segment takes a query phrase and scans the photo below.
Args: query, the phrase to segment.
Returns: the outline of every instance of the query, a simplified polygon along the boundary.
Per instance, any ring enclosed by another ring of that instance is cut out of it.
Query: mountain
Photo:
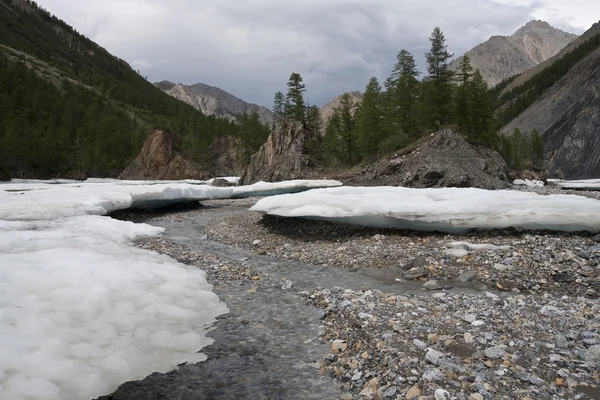
[[[524,26],[520,28],[511,36],[493,36],[485,42],[478,45],[466,53],[475,69],[479,69],[489,87],[495,86],[504,80],[524,72],[547,60],[558,53],[578,36],[555,28],[543,21],[531,21]],[[463,57],[459,57],[451,63],[450,68],[454,70],[458,70]]]
[[[221,134],[238,134],[238,126],[227,120],[204,115],[190,106],[167,95],[137,73],[124,61],[114,56],[32,1],[24,0],[0,0],[0,133],[0,176],[19,177],[62,177],[87,175],[100,176],[116,176],[138,153],[149,134],[157,128],[174,131],[181,135],[184,147],[196,158]]]
[[[580,178],[596,178],[600,176],[600,23],[596,23],[578,39],[552,59],[536,68],[535,73],[526,72],[508,85],[500,95],[502,105],[499,111],[500,115],[509,116],[507,123],[502,129],[503,134],[509,135],[516,129],[530,133],[534,128],[540,133],[544,142],[547,167],[551,177]]]
[[[166,93],[192,106],[206,115],[212,115],[227,118],[233,121],[237,121],[241,115],[258,113],[260,121],[264,124],[272,126],[273,120],[273,113],[267,108],[253,104],[248,103],[225,91],[219,88],[200,83],[190,86],[179,84],[175,84],[169,81],[163,81],[154,84]]]

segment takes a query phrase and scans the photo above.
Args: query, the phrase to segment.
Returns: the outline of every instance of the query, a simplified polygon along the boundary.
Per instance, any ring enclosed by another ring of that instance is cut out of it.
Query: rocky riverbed
[[[456,236],[380,230],[318,222],[265,217],[246,211],[257,199],[209,201],[204,208],[160,215],[144,215],[145,222],[167,228],[163,237],[140,242],[138,246],[170,255],[180,261],[204,269],[218,296],[229,305],[231,312],[221,318],[211,333],[216,343],[202,350],[210,358],[204,363],[183,366],[167,374],[154,374],[142,381],[127,383],[106,399],[198,399],[202,398],[327,399],[600,399],[600,330],[599,275],[600,245],[596,236],[588,235],[506,231]]]

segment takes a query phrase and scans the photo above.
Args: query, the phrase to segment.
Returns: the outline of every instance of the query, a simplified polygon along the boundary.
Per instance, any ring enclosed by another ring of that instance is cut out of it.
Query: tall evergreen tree
[[[288,88],[286,96],[285,111],[286,116],[300,122],[304,122],[306,108],[303,95],[305,91],[305,86],[302,82],[302,77],[297,73],[292,73],[287,84]]]
[[[306,121],[307,129],[312,132],[317,134],[321,132],[322,126],[322,122],[320,110],[318,106],[312,105],[307,108],[306,115]]]
[[[275,92],[273,109],[274,117],[274,121],[279,123],[282,119],[284,115],[285,98],[283,93],[279,90],[276,94]]]
[[[340,97],[339,115],[340,119],[341,158],[343,163],[347,165],[352,165],[358,161],[357,142],[354,116],[353,111],[356,107],[352,100],[350,94],[346,93]]]
[[[382,123],[381,119],[382,115],[381,102],[381,87],[375,77],[372,77],[366,87],[361,106],[356,116],[357,128],[358,149],[360,156],[365,157],[373,155],[378,155],[379,145],[382,139]]]
[[[329,165],[334,165],[339,162],[340,154],[342,124],[340,114],[336,109],[328,120],[323,140],[324,154],[326,160]]]
[[[472,121],[474,88],[471,84],[473,73],[473,68],[469,58],[466,54],[460,62],[459,71],[456,77],[457,85],[455,99],[455,120],[460,129],[470,138],[472,135]]]
[[[430,126],[435,127],[446,125],[451,121],[452,109],[452,83],[453,73],[449,69],[449,64],[453,54],[448,53],[444,35],[438,26],[433,31],[430,38],[431,45],[431,49],[426,55],[428,75],[425,80],[426,85],[426,89],[425,93],[426,97],[425,101],[429,112]]]
[[[544,144],[541,136],[535,127],[530,134],[531,145],[532,153],[532,163],[533,167],[538,168],[543,168],[545,154],[544,153]]]
[[[418,87],[419,83],[418,78],[419,75],[413,55],[409,52],[403,49],[397,56],[397,62],[392,72],[392,78],[395,82],[395,99],[398,116],[399,131],[403,133],[411,135],[415,133],[418,128],[415,105],[418,97]]]
[[[479,70],[475,70],[471,84],[472,112],[471,122],[470,126],[471,138],[477,141],[483,141],[492,144],[492,137],[496,133],[492,131],[493,113],[493,106],[490,94],[487,85],[482,76]]]

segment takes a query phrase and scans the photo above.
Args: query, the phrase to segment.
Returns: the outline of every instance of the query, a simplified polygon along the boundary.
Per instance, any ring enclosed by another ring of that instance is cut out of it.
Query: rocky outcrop
[[[211,172],[212,176],[220,177],[225,176],[241,176],[244,172],[245,166],[242,162],[242,144],[240,139],[232,136],[219,136],[208,148],[206,154],[206,170]]]
[[[401,186],[421,188],[440,187],[473,187],[489,189],[501,189],[509,186],[508,176],[509,172],[506,163],[497,152],[487,147],[468,143],[462,135],[450,129],[444,129],[425,139],[412,150],[404,154],[394,154],[367,166],[358,175],[345,180],[344,184],[371,186],[387,185],[392,186]]]
[[[547,167],[550,177],[573,179],[582,178],[597,178],[600,174],[600,47],[577,64],[561,79],[544,93],[540,98],[516,118],[503,128],[503,133],[510,134],[516,127],[526,132],[536,128],[544,141]]]
[[[181,149],[181,139],[177,134],[163,130],[156,130],[150,136],[144,144],[140,153],[123,172],[119,175],[119,179],[138,180],[150,179],[155,180],[206,179],[208,176],[201,166],[190,159]]]
[[[262,123],[272,125],[273,121],[273,113],[264,107],[248,103],[225,91],[219,88],[200,83],[190,86],[188,86],[167,81],[163,81],[154,84],[159,88],[171,96],[192,106],[206,115],[213,115],[219,117],[223,117],[235,121],[244,114],[251,115],[256,112],[259,118]]]
[[[552,27],[547,22],[539,21],[532,21],[518,29],[512,36],[493,36],[487,41],[475,47],[466,53],[475,69],[479,69],[485,81],[491,88],[505,79],[522,73],[549,59],[558,53],[578,36]],[[449,65],[452,70],[458,70],[463,57],[459,57]]]
[[[343,94],[336,97],[331,101],[322,107],[321,107],[320,111],[323,124],[323,132],[325,128],[330,117],[332,116],[336,109],[340,107],[341,99]],[[358,91],[348,92],[355,106],[353,109],[354,112],[356,112],[357,106],[362,103],[363,98],[363,94]]]
[[[306,178],[321,166],[310,154],[310,149],[319,145],[320,135],[309,131],[304,128],[302,123],[296,122],[277,124],[265,143],[251,158],[250,162],[241,179],[241,184],[250,184],[261,180],[273,182],[292,179]]]

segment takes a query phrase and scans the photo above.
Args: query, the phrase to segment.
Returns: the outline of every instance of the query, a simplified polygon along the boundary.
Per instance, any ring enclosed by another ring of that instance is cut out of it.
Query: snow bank
[[[472,230],[502,229],[512,227],[529,230],[544,229],[564,231],[600,231],[600,201],[573,195],[555,195],[543,196],[533,193],[514,191],[492,191],[470,188],[417,189],[398,187],[343,187],[337,188],[314,190],[302,193],[276,196],[262,199],[250,210],[285,217],[300,217],[387,228],[463,233]]]
[[[166,256],[132,247],[130,241],[141,237],[159,234],[163,229],[99,216],[118,209],[184,199],[197,200],[230,196],[232,189],[187,185],[123,185],[107,183],[47,184],[47,183],[0,184],[0,399],[90,399],[110,392],[127,380],[142,378],[155,371],[165,372],[174,368],[180,363],[202,361],[204,356],[196,352],[213,341],[205,336],[216,316],[228,311],[213,292],[203,271],[181,264]],[[28,190],[16,190],[15,185],[26,185]]]
[[[341,182],[333,180],[289,180],[291,181],[273,182],[265,182],[263,181],[250,185],[241,186],[234,188],[232,196],[234,198],[242,198],[256,196],[270,196],[289,193],[295,193],[318,188],[325,188],[342,186]]]
[[[531,180],[527,179],[521,180],[523,179],[516,179],[518,180],[514,180],[512,184],[516,186],[538,187],[544,187],[544,182],[537,180]]]

